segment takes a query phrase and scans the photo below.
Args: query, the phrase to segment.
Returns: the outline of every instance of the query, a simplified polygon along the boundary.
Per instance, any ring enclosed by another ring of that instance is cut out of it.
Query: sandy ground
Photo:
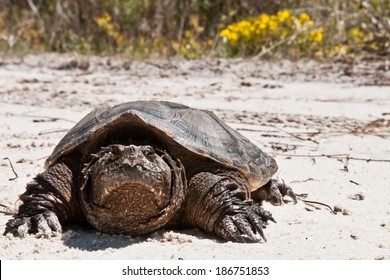
[[[324,203],[341,211],[333,215],[326,206],[319,205],[311,206],[301,201],[296,205],[289,203],[281,207],[264,204],[265,208],[272,212],[278,223],[269,225],[265,231],[268,241],[256,244],[240,244],[218,240],[198,230],[162,230],[143,237],[110,236],[88,229],[73,226],[66,229],[62,237],[39,239],[32,237],[21,239],[10,236],[0,236],[0,259],[272,259],[390,259],[390,86],[390,61],[332,64],[250,61],[244,60],[160,61],[136,61],[120,58],[72,57],[68,55],[46,54],[21,58],[0,58],[0,205],[0,232],[4,232],[5,224],[10,217],[6,212],[18,208],[17,197],[36,173],[43,171],[44,160],[63,136],[78,120],[95,107],[142,99],[167,100],[213,111],[264,150],[275,157],[280,167],[277,175],[291,185],[297,194],[308,193],[307,199]],[[17,174],[16,179],[10,163]]]

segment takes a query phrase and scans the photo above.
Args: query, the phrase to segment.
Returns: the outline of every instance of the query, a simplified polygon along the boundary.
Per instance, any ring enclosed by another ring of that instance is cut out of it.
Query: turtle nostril
[[[128,147],[128,151],[131,153],[135,153],[136,149],[137,148],[133,145],[131,145]]]

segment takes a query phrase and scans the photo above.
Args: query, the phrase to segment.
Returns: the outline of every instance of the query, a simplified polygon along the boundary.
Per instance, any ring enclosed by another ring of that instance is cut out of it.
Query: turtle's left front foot
[[[192,177],[188,186],[184,216],[184,224],[190,227],[198,227],[212,234],[214,234],[228,241],[254,243],[262,240],[266,240],[263,231],[269,221],[275,221],[270,212],[264,209],[257,203],[250,199],[249,189],[246,179],[236,172],[231,171],[215,173],[202,172]]]
[[[284,183],[284,181],[274,180],[276,179],[271,179],[266,185],[253,192],[252,193],[252,198],[257,201],[262,201],[264,200],[269,202],[274,205],[281,205],[286,202],[283,198],[285,196],[289,196],[293,201],[295,205],[297,203],[297,199],[295,194],[289,186]]]
[[[259,205],[254,203],[252,205],[252,201],[245,201],[239,207],[238,213],[225,215],[220,222],[216,222],[215,229],[216,234],[222,237],[226,240],[243,243],[254,243],[262,240],[267,241],[264,235],[263,230],[267,225],[269,220],[276,223],[276,222],[269,211],[265,210]],[[248,203],[250,205],[244,205]]]

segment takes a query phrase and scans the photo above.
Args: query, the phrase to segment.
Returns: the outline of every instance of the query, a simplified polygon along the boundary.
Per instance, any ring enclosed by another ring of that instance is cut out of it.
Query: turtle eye
[[[117,155],[121,152],[121,148],[117,145],[112,145],[111,149],[111,153],[115,155]]]
[[[143,153],[146,157],[150,158],[154,158],[155,156],[155,151],[153,147],[149,146],[148,146],[143,149]]]

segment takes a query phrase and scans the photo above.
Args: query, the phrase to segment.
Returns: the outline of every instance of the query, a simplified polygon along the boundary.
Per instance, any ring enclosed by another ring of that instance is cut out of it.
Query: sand
[[[295,205],[291,203],[278,207],[265,203],[264,207],[273,213],[278,224],[270,224],[265,231],[268,241],[255,244],[241,244],[221,241],[196,229],[182,230],[161,230],[143,237],[112,236],[76,226],[67,227],[62,235],[48,239],[31,236],[21,239],[9,235],[0,237],[0,259],[250,259],[293,260],[306,259],[365,260],[390,259],[390,171],[390,61],[368,61],[361,63],[272,62],[243,60],[202,60],[196,61],[158,60],[140,61],[117,57],[87,57],[53,54],[40,54],[22,58],[8,57],[0,59],[0,205],[0,233],[4,231],[7,220],[12,217],[5,212],[16,210],[19,204],[16,197],[23,192],[27,182],[44,169],[44,161],[64,134],[83,116],[97,106],[112,105],[134,100],[168,100],[203,109],[211,110],[277,160],[280,169],[276,177],[282,178],[299,194],[307,194],[307,200],[320,202],[340,210],[334,215],[327,206],[316,204],[311,206],[301,200]]]

